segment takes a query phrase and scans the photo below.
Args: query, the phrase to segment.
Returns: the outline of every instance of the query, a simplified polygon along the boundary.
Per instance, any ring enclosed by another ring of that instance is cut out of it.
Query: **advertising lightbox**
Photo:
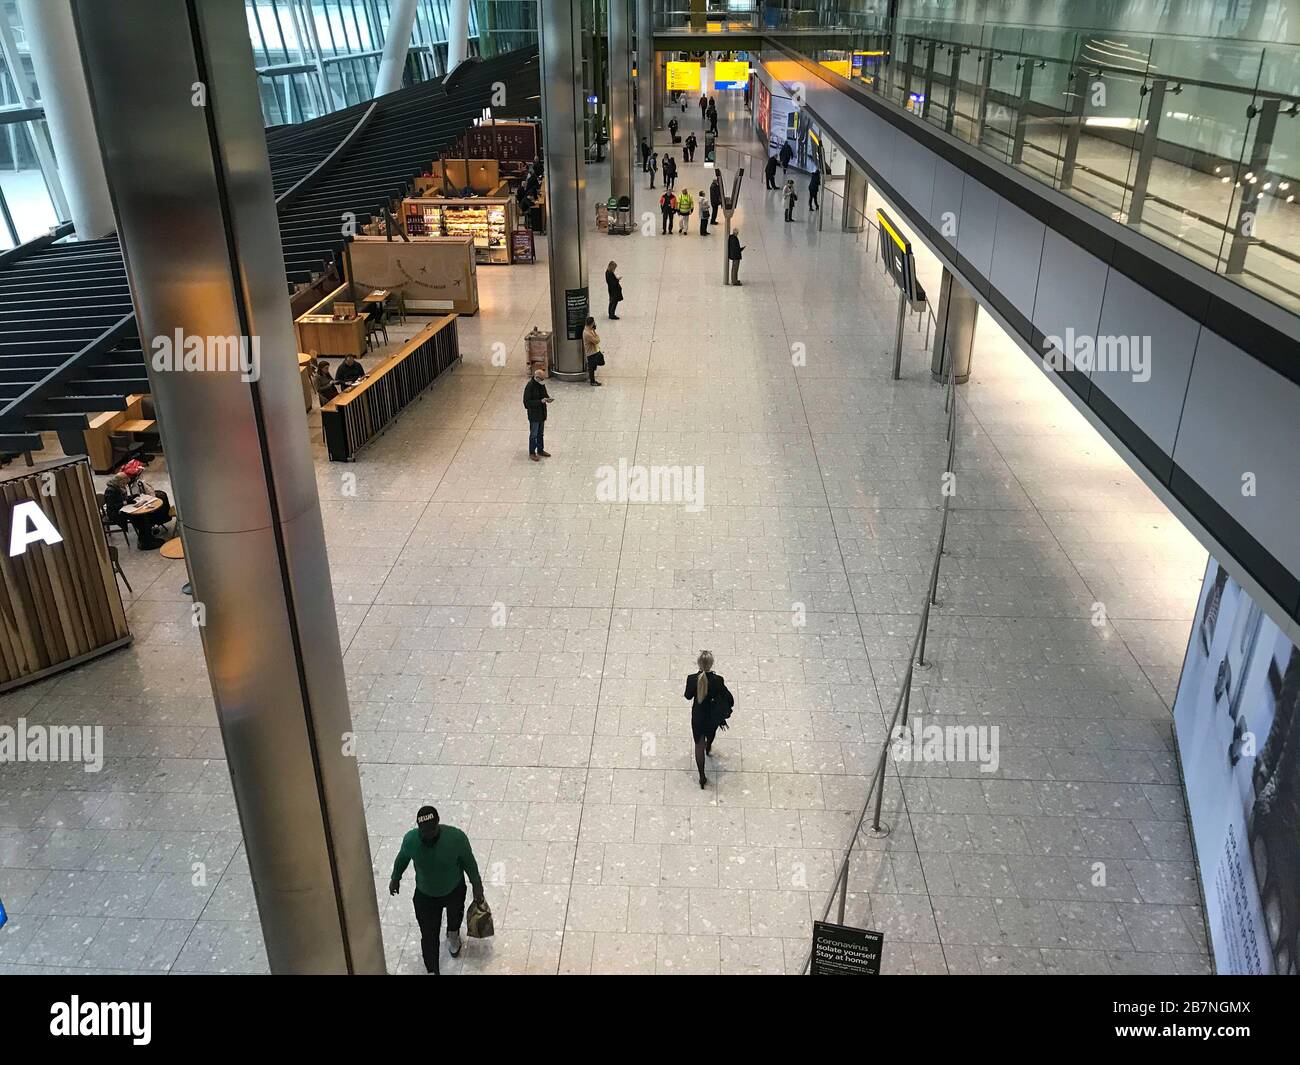
[[[1173,709],[1175,728],[1216,970],[1222,974],[1296,974],[1300,942],[1300,651],[1215,559],[1209,559]]]

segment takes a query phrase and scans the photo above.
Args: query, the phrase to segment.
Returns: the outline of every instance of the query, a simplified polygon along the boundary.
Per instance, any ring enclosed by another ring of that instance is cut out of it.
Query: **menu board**
[[[512,233],[513,262],[518,263],[531,263],[535,261],[535,249],[533,232],[526,228],[517,228]]]

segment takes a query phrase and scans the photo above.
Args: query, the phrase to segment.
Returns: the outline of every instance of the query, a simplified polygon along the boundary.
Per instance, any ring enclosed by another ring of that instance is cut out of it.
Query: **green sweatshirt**
[[[417,891],[428,896],[445,896],[457,890],[467,876],[477,895],[483,891],[480,876],[466,833],[457,828],[443,824],[438,838],[432,845],[426,845],[421,841],[418,829],[412,829],[405,834],[394,865],[391,880],[399,882],[408,865],[414,862]]]

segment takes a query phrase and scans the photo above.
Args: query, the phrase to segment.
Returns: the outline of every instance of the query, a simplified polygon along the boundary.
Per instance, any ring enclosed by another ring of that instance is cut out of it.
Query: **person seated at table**
[[[339,394],[327,362],[319,357],[314,364],[311,373],[311,384],[317,395],[319,403],[322,408]]]
[[[105,506],[109,520],[126,532],[128,523],[136,529],[138,546],[142,550],[156,549],[169,534],[167,524],[171,517],[171,505],[167,492],[154,489],[143,480],[144,465],[136,459],[124,464],[119,473],[108,479],[104,494]],[[124,513],[122,508],[150,498],[157,498],[161,505],[147,513],[138,515]]]
[[[354,354],[348,352],[334,377],[334,381],[341,387],[345,388],[349,387],[365,376],[365,369]]]

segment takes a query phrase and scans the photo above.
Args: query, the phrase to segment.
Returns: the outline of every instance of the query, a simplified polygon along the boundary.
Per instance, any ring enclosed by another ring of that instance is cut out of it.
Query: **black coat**
[[[742,257],[743,248],[736,233],[731,233],[728,239],[728,259],[734,261],[740,261]]]
[[[691,673],[686,679],[684,697],[692,702],[692,718],[697,718],[703,727],[715,729],[731,716],[734,705],[734,697],[727,688],[723,677],[711,671],[707,674],[709,679],[708,693],[703,701],[697,704],[695,700],[698,678],[698,673]]]
[[[765,174],[769,179],[774,176],[778,165],[778,161],[776,156],[769,157],[769,158],[765,168]]]
[[[793,149],[787,141],[780,149],[780,161],[783,167],[787,165],[793,155]]]
[[[810,194],[815,194],[819,189],[822,181],[820,172],[815,170],[810,179],[809,188]]]
[[[528,413],[528,421],[533,422],[544,422],[547,418],[547,405],[542,401],[550,397],[543,382],[530,378],[524,389],[523,403]]]
[[[623,300],[623,294],[620,281],[613,270],[607,270],[605,276],[609,297],[612,300]]]
[[[720,184],[716,181],[710,186],[709,195],[711,205],[716,206],[720,206],[723,201],[722,192]]]

